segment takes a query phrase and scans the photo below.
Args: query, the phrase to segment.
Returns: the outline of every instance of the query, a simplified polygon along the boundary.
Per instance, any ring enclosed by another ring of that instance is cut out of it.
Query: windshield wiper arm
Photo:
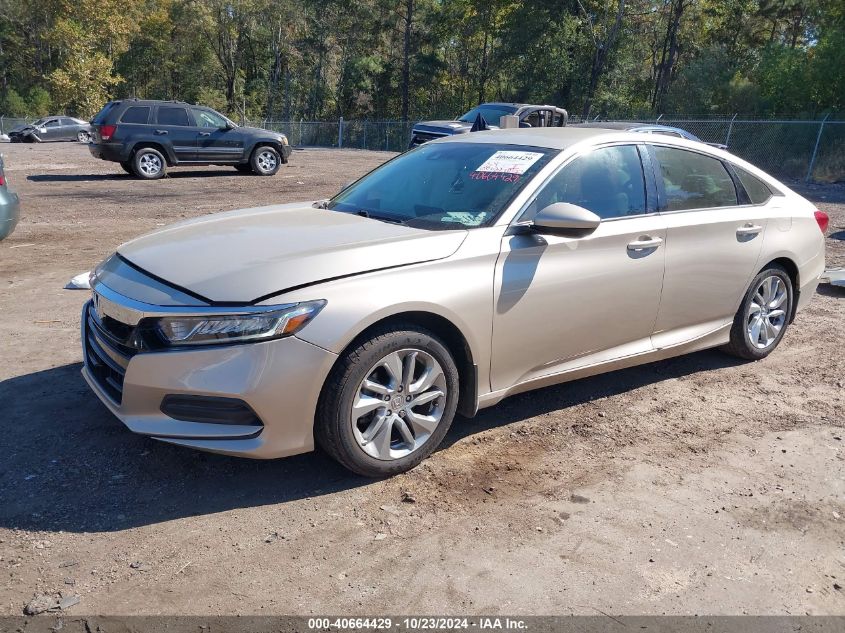
[[[403,225],[405,224],[405,221],[395,218],[389,216],[379,215],[363,209],[360,209],[354,213],[356,213],[356,215],[370,219],[396,224]]]

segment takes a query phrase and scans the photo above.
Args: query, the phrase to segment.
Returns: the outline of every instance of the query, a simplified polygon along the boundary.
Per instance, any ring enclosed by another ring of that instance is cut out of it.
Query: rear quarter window
[[[736,206],[738,202],[736,188],[730,175],[720,160],[700,153],[669,147],[657,145],[653,146],[663,180],[666,200],[666,210],[675,211]]]
[[[123,114],[121,118],[121,123],[146,124],[148,121],[151,108],[148,106],[131,106]]]
[[[752,204],[764,204],[772,197],[773,193],[769,187],[760,179],[739,167],[733,165],[733,168],[750,199]]]
[[[106,119],[108,115],[120,102],[109,102],[92,118],[91,123],[96,124],[102,124],[106,123]]]

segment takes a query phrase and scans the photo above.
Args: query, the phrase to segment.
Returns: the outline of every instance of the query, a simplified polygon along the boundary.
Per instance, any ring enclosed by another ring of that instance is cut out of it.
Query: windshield
[[[482,105],[472,109],[457,120],[465,122],[474,122],[480,112],[488,124],[498,126],[502,116],[511,115],[519,109],[515,106],[499,105]]]
[[[48,118],[42,118],[37,120],[30,124],[30,125],[34,127],[38,127],[42,126],[46,123],[47,119]]]
[[[404,154],[378,168],[340,193],[325,206],[330,209],[431,230],[463,229],[489,225],[523,187],[558,152],[547,148],[487,143],[467,143],[452,142],[427,144]]]

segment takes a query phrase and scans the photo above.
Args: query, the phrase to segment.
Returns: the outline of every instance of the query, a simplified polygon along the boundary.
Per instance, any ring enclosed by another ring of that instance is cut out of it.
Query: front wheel
[[[338,362],[327,379],[318,408],[315,430],[317,441],[330,455],[353,472],[370,477],[391,476],[413,468],[434,451],[445,436],[453,420],[457,406],[459,391],[458,371],[450,352],[434,334],[412,326],[377,332],[347,352]]]
[[[757,360],[768,356],[779,344],[788,326],[793,304],[793,288],[791,278],[781,266],[773,265],[758,274],[753,280],[735,317],[730,336],[730,342],[722,349],[731,355],[750,360]]]
[[[278,151],[274,148],[270,146],[261,146],[256,148],[251,157],[250,164],[253,171],[260,176],[271,176],[277,173],[281,165],[281,157]]]

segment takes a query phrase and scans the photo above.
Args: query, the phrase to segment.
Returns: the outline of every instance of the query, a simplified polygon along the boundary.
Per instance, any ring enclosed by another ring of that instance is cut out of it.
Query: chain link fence
[[[636,121],[651,124],[657,123],[681,128],[708,142],[726,144],[731,152],[777,177],[798,180],[825,182],[845,181],[845,120],[750,120],[737,117],[702,117],[662,116],[656,119]],[[283,132],[294,147],[328,147],[398,152],[407,149],[414,122],[389,120],[315,121],[275,121],[266,119],[243,121],[247,125]],[[30,119],[0,116],[0,135]],[[573,117],[570,124],[577,124],[577,118]]]
[[[631,121],[652,124],[656,123],[677,127],[690,132],[706,142],[726,144],[731,152],[777,177],[810,181],[828,182],[845,181],[845,121],[817,120],[751,120],[734,117],[715,118],[711,117],[692,118],[675,116],[667,116],[656,119]],[[247,122],[247,124],[286,133],[292,145],[299,147],[326,147],[394,151],[405,151],[410,139],[413,122],[393,121],[377,121],[285,122],[265,120]],[[572,119],[570,124],[577,124],[577,119]]]

